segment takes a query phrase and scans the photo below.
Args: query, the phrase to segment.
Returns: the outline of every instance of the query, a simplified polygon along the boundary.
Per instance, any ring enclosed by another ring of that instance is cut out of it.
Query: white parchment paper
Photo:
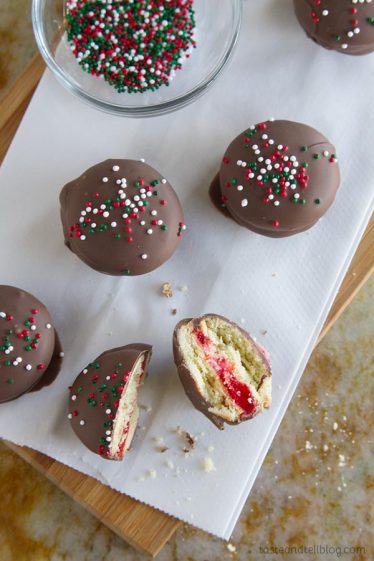
[[[246,3],[241,39],[231,64],[212,90],[195,104],[174,114],[146,120],[119,119],[93,110],[72,97],[46,72],[0,171],[0,283],[17,285],[35,294],[48,306],[62,340],[66,356],[61,374],[51,387],[0,406],[0,436],[39,450],[123,492],[219,536],[229,537],[308,359],[325,318],[371,214],[373,199],[373,164],[374,136],[372,99],[374,56],[352,57],[322,50],[306,38],[293,17],[291,0],[264,0]],[[227,144],[247,126],[271,117],[303,121],[322,131],[337,147],[343,180],[336,204],[314,229],[295,237],[276,240],[254,235],[217,213],[208,200],[207,191]],[[91,271],[65,248],[60,224],[58,197],[61,187],[88,167],[109,157],[144,158],[170,180],[183,203],[188,230],[175,256],[161,268],[142,278],[113,278]],[[222,313],[245,326],[271,353],[274,375],[273,406],[268,412],[248,423],[220,432],[192,407],[181,388],[172,359],[171,338],[176,320],[206,312]],[[135,341],[144,341],[155,346],[148,379],[139,400],[149,408],[142,415],[134,446],[123,462],[108,462],[84,449],[71,430],[67,417],[67,388],[80,370],[103,350]],[[181,451],[182,443],[175,430],[178,425],[198,437],[196,449],[186,457]],[[172,301],[160,296],[160,285],[167,280],[175,286]],[[206,457],[212,457],[216,470],[206,474],[201,464]],[[161,455],[153,438],[162,437],[169,450]]]

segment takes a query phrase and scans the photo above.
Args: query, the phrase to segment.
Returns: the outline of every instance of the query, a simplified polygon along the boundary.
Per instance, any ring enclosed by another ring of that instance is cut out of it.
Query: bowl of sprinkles
[[[241,0],[155,0],[33,0],[32,14],[35,37],[44,60],[60,82],[71,92],[97,108],[113,114],[135,117],[144,117],[168,113],[191,103],[205,92],[215,81],[230,58],[238,37],[241,20]]]

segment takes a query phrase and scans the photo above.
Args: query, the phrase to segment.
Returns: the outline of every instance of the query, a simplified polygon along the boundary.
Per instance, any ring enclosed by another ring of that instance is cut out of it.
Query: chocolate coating
[[[65,185],[60,194],[61,214],[65,243],[69,249],[88,265],[97,271],[112,275],[141,275],[156,269],[172,256],[185,228],[181,206],[178,197],[169,183],[160,173],[142,161],[128,160],[107,160],[90,168],[75,180]]]
[[[139,343],[134,343],[125,346],[112,349],[103,353],[91,363],[79,374],[70,389],[69,410],[69,416],[73,430],[77,436],[88,449],[104,458],[108,458],[108,452],[109,444],[107,440],[107,430],[111,434],[120,399],[123,391],[126,391],[126,383],[133,368],[139,357],[144,356],[144,374],[151,356],[152,347],[148,345]]]
[[[222,199],[230,215],[239,224],[257,233],[272,237],[283,237],[299,233],[312,227],[328,209],[334,201],[340,181],[340,174],[334,147],[321,133],[304,124],[283,120],[264,122],[251,127],[238,136],[229,146],[222,161],[219,176]]]
[[[318,4],[312,0],[294,0],[295,13],[299,22],[309,37],[318,44],[327,49],[331,49],[345,54],[358,55],[365,55],[374,51],[374,3],[370,0],[323,0]]]
[[[43,387],[42,379],[49,376],[49,366],[53,369],[54,380],[59,370],[62,362],[62,350],[49,313],[46,307],[31,294],[18,288],[0,284],[0,403],[15,399],[34,388]]]
[[[262,378],[257,388],[258,391],[266,379],[272,375],[270,362],[266,353],[254,340],[249,333],[233,322],[222,316],[215,314],[206,314],[197,318],[189,318],[181,320],[175,327],[173,335],[173,354],[179,377],[186,394],[195,408],[207,417],[220,430],[224,430],[224,424],[235,425],[239,424],[252,418],[256,415],[257,411],[250,415],[243,414],[240,421],[236,422],[231,422],[216,415],[210,411],[211,404],[204,397],[200,392],[196,382],[185,364],[184,355],[178,342],[178,331],[182,326],[192,322],[194,328],[198,328],[201,321],[205,318],[213,317],[218,318],[231,325],[242,333],[247,340],[258,350],[258,354],[266,368],[268,375]]]

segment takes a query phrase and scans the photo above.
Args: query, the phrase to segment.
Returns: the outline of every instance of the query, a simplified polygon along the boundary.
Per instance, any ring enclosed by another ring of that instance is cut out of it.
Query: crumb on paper
[[[161,436],[157,436],[153,437],[154,442],[158,445],[163,445],[164,443],[164,438]]]
[[[241,324],[245,324],[246,322],[245,318],[241,317],[243,318],[240,318],[240,320]]]
[[[166,466],[170,469],[174,469],[174,465],[173,461],[169,460],[166,462]]]
[[[148,474],[150,478],[156,478],[157,474],[157,471],[154,469],[150,469],[149,471],[148,469]]]
[[[184,445],[182,449],[184,453],[188,453],[195,448],[197,437],[196,437],[192,435],[188,432],[184,430],[179,426],[176,427],[176,432],[179,436],[183,438],[184,442]]]
[[[152,407],[148,405],[143,404],[139,404],[140,409],[144,410],[146,413],[150,413],[152,411]]]
[[[171,313],[173,316],[177,314],[177,309],[175,308],[171,310]]]
[[[277,276],[276,273],[272,273],[272,277],[276,277]]]
[[[203,468],[206,473],[209,473],[213,471],[216,471],[216,467],[212,459],[213,458],[207,457],[203,459]]]
[[[234,553],[236,551],[236,547],[233,544],[229,543],[228,543],[226,547],[227,547],[227,549],[230,553]]]
[[[163,445],[164,446],[160,446],[158,450],[160,453],[164,453],[170,449],[167,446]]]
[[[188,287],[187,285],[183,285],[178,289],[183,293],[187,293],[188,291]]]
[[[215,447],[211,445],[207,447],[207,451],[210,453],[212,453],[215,449]]]
[[[162,284],[162,293],[166,298],[170,298],[173,296],[173,292],[171,283],[167,282]]]
[[[261,333],[263,336],[266,336],[268,332],[268,330],[262,330]]]
[[[305,449],[307,450],[311,450],[313,447],[311,443],[307,440],[305,443]]]

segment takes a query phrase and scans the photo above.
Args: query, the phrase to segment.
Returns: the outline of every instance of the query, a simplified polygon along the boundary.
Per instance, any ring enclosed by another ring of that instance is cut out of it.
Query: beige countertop
[[[180,529],[158,557],[158,561],[245,561],[285,559],[292,561],[339,559],[366,561],[374,558],[374,471],[373,467],[374,391],[374,319],[373,278],[361,291],[314,353],[266,459],[229,544],[204,533],[185,526]],[[136,552],[4,446],[0,443],[0,560],[7,561],[144,561],[150,557]],[[30,21],[28,0],[1,0],[0,8],[0,95],[7,89],[35,52]],[[271,548],[278,548],[278,552],[266,553]],[[313,549],[302,552],[301,547]],[[282,552],[280,548],[294,548]]]

